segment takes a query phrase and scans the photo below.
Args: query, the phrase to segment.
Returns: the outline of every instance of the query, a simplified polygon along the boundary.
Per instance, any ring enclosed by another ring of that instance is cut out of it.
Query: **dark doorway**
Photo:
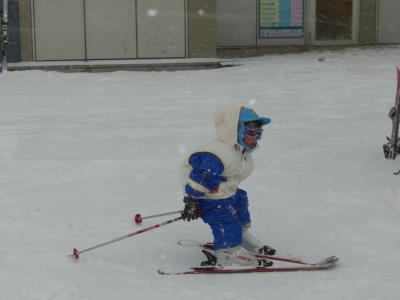
[[[315,30],[316,40],[352,40],[353,8],[353,0],[316,0],[316,26]]]

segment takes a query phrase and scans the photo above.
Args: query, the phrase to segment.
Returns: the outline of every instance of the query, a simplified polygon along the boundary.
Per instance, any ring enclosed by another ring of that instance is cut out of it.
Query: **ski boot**
[[[260,241],[249,232],[248,228],[244,228],[243,233],[242,246],[247,250],[252,253],[254,253],[262,255],[273,255],[277,252],[276,251],[275,249],[267,245],[266,245]]]
[[[202,262],[200,266],[221,267],[228,267],[234,265],[246,266],[261,267],[269,267],[273,265],[272,261],[265,259],[260,259],[255,256],[240,246],[232,248],[226,249],[222,249],[215,251],[215,254],[208,250],[202,250],[203,254],[206,256],[207,260]]]

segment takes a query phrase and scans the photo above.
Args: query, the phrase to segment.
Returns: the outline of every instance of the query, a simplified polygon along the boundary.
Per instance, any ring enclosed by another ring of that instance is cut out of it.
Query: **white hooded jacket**
[[[246,151],[238,144],[237,137],[237,132],[240,113],[243,106],[238,104],[234,105],[229,104],[220,107],[214,114],[214,121],[218,139],[203,147],[202,147],[191,153],[184,161],[181,167],[181,179],[184,191],[187,184],[191,186],[192,188],[205,194],[201,199],[218,200],[228,198],[235,194],[240,182],[251,174],[254,168],[252,157],[250,152]],[[224,170],[221,176],[225,177],[227,181],[221,182],[217,190],[210,191],[205,187],[192,180],[189,175],[193,168],[189,163],[190,156],[201,152],[208,152],[218,157],[224,166]]]

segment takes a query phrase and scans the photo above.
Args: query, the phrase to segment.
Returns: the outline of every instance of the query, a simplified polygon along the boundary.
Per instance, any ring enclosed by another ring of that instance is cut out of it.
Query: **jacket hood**
[[[232,146],[238,145],[237,140],[237,133],[240,114],[241,110],[243,106],[239,104],[225,104],[218,108],[214,115],[214,121],[217,134],[219,140],[225,144]]]

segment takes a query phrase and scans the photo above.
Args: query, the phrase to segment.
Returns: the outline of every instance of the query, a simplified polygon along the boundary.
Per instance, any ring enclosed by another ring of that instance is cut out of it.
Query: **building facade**
[[[323,46],[364,45],[389,44],[400,43],[400,0],[395,0],[9,0],[10,28],[10,41],[9,45],[10,61],[46,61],[175,58],[217,57],[217,49],[236,48],[269,48],[286,46],[304,48]]]
[[[374,44],[385,44],[400,43],[400,20],[397,16],[400,11],[400,1],[396,0],[244,0],[217,0],[217,47],[244,47],[300,46],[304,47],[323,46],[357,45]]]

